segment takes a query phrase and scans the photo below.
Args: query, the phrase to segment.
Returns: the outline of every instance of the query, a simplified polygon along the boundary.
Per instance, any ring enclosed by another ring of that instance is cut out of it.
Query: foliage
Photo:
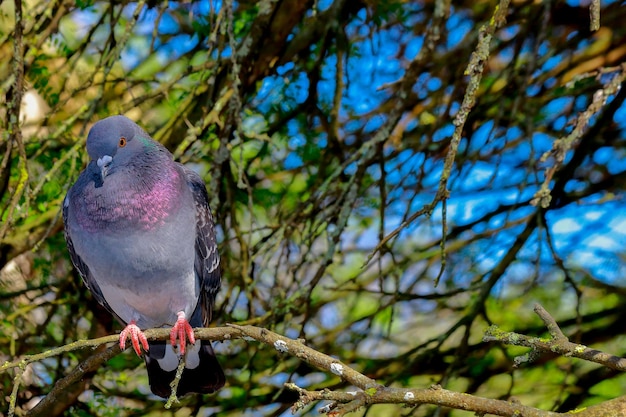
[[[216,322],[260,325],[337,358],[386,386],[427,388],[433,382],[449,389],[490,398],[518,397],[525,405],[563,412],[619,396],[624,376],[574,358],[545,358],[513,370],[512,359],[526,350],[481,341],[489,324],[528,335],[542,335],[546,331],[531,309],[539,301],[552,312],[570,339],[623,356],[624,252],[626,221],[624,216],[626,89],[619,89],[624,78],[625,8],[613,1],[603,4],[599,31],[589,31],[589,9],[569,2],[474,2],[417,1],[222,2],[216,1],[165,2],[39,1],[0,2],[0,54],[0,76],[3,101],[0,150],[0,341],[2,361],[75,341],[113,333],[119,326],[95,304],[71,267],[63,242],[60,210],[65,192],[85,163],[84,141],[89,127],[102,117],[123,112],[205,177],[219,228],[224,276]],[[307,389],[350,390],[345,381],[264,347],[239,340],[217,345],[229,382],[217,396],[183,398],[180,412],[167,411],[148,391],[141,360],[124,353],[68,390],[66,398],[46,415],[287,415],[297,396],[282,387],[287,380]],[[28,409],[93,351],[79,351],[29,366],[18,392],[18,407]],[[402,410],[392,405],[374,405],[369,415],[463,416],[471,413],[425,406]],[[14,385],[11,373],[0,373],[3,409]],[[21,91],[20,128],[12,118]],[[25,69],[22,83],[15,64]],[[304,414],[317,414],[311,405]]]

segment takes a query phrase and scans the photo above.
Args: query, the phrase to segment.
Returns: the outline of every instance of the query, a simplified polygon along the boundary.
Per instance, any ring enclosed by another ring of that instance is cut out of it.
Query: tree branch
[[[299,392],[300,398],[292,408],[294,413],[312,401],[329,400],[333,402],[319,409],[320,413],[326,413],[333,416],[342,416],[361,407],[374,404],[403,404],[407,406],[416,406],[422,404],[433,404],[441,406],[475,412],[479,415],[490,414],[501,416],[545,417],[561,416],[561,413],[546,411],[522,405],[516,402],[483,398],[475,396],[443,389],[440,385],[434,385],[426,389],[412,389],[385,387],[375,391],[366,391],[336,392],[327,390],[317,391],[308,391],[298,387],[292,383],[285,383],[286,388]]]
[[[597,363],[618,371],[626,371],[626,359],[594,349],[588,348],[587,346],[571,342],[563,333],[554,319],[541,305],[536,304],[534,310],[546,325],[551,337],[548,339],[528,336],[512,332],[505,332],[501,330],[495,325],[490,327],[486,332],[482,340],[486,342],[496,341],[511,345],[530,347],[531,351],[525,355],[519,356],[514,359],[515,366],[534,360],[542,353],[555,353],[563,356],[574,357]]]
[[[20,115],[24,86],[24,51],[23,34],[24,26],[22,4],[22,0],[14,0],[15,13],[14,46],[12,64],[13,73],[12,75],[13,81],[11,87],[7,96],[12,98],[7,102],[7,128],[8,136],[6,139],[9,144],[2,165],[10,166],[9,161],[11,155],[10,152],[13,143],[16,143],[19,157],[17,169],[19,174],[19,177],[2,223],[0,227],[0,241],[4,240],[6,233],[12,225],[14,221],[14,213],[18,208],[21,197],[25,195],[27,200],[23,205],[28,208],[28,194],[26,191],[28,187],[29,175],[28,171],[27,158],[20,126]]]
[[[292,407],[292,411],[296,412],[314,401],[332,401],[318,411],[334,417],[341,416],[363,407],[375,404],[402,404],[406,406],[429,404],[486,414],[501,416],[547,417],[561,416],[566,414],[542,410],[510,401],[490,399],[447,390],[437,385],[425,389],[386,387],[338,360],[306,346],[303,340],[294,340],[263,328],[252,326],[241,326],[232,324],[225,327],[195,329],[196,339],[219,341],[238,339],[254,340],[274,348],[280,353],[294,356],[319,369],[336,375],[360,390],[342,392],[329,390],[309,391],[291,383],[286,383],[285,388],[299,393],[299,399]],[[35,355],[29,355],[0,366],[0,373],[17,367],[15,382],[18,386],[22,370],[30,363],[71,351],[88,347],[102,346],[108,343],[116,344],[93,355],[79,365],[66,377],[58,381],[48,395],[29,412],[27,416],[43,416],[48,414],[58,398],[69,386],[83,380],[87,374],[94,372],[107,361],[121,352],[118,344],[119,334],[95,339],[81,340]],[[614,369],[626,370],[626,360],[578,345],[568,341],[548,313],[538,305],[535,310],[549,327],[552,339],[546,340],[498,331],[493,327],[489,329],[484,341],[496,340],[594,361]],[[579,417],[626,416],[626,397],[621,397],[576,413]],[[149,329],[144,332],[149,340],[169,340],[170,329]],[[169,398],[168,408],[176,399]]]

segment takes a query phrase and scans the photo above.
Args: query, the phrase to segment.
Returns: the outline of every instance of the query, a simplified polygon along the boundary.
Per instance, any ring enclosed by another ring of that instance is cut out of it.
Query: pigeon
[[[127,338],[139,356],[143,347],[151,391],[164,399],[171,395],[170,383],[174,380],[180,357],[184,357],[185,365],[176,394],[182,396],[188,393],[213,393],[224,385],[225,377],[209,341],[195,341],[193,327],[207,327],[210,321],[215,298],[221,284],[220,262],[213,219],[209,206],[206,186],[198,174],[174,160],[171,153],[126,116],[117,115],[100,120],[90,130],[86,144],[90,162],[67,193],[63,205],[63,215],[66,243],[72,262],[95,299],[126,326],[120,334],[120,347],[125,350]],[[171,326],[170,341],[148,341],[141,329]]]

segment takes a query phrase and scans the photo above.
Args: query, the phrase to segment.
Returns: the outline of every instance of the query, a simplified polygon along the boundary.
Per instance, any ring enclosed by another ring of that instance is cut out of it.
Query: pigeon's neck
[[[178,210],[185,179],[174,163],[167,161],[171,163],[163,164],[157,169],[149,169],[144,166],[140,173],[136,167],[128,171],[120,171],[106,177],[100,187],[88,186],[88,193],[92,195],[82,201],[82,210],[78,210],[77,219],[86,229],[93,231],[110,231],[146,229],[151,229],[164,223],[170,215]]]

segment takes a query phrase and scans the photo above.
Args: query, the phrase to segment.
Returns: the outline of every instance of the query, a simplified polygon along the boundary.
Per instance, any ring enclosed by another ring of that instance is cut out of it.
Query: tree
[[[476,411],[510,415],[523,408],[522,415],[545,415],[588,407],[585,415],[623,415],[623,369],[615,356],[607,358],[611,368],[587,362],[592,353],[569,341],[621,356],[625,293],[618,280],[624,273],[624,97],[624,9],[617,1],[578,7],[566,2],[348,2],[99,2],[2,2],[0,37],[2,93],[4,98],[0,174],[1,346],[3,363],[80,340],[112,335],[119,327],[92,299],[70,266],[61,231],[60,210],[64,194],[85,163],[84,140],[92,123],[110,114],[125,113],[205,177],[219,225],[224,280],[216,323],[246,326],[206,330],[206,337],[220,339],[253,336],[259,326],[282,338],[283,344],[229,340],[217,346],[229,383],[217,396],[182,398],[179,406],[188,415],[285,415],[295,403],[302,414],[316,414],[318,400],[354,401],[325,411],[341,413],[363,405],[358,412],[372,415],[464,416]],[[97,349],[69,350],[0,374],[3,410],[14,406],[33,415],[170,415],[149,393],[141,360],[100,344]],[[334,368],[291,353],[305,345],[378,384],[372,390]],[[370,405],[371,398],[396,388],[406,395],[407,410],[395,404]],[[513,361],[530,350],[506,344],[522,340],[532,347],[527,362]],[[469,399],[503,400],[487,410],[474,405]],[[502,333],[491,325],[520,335],[553,337],[552,342]],[[53,401],[40,401],[64,380]],[[536,302],[544,306],[540,320],[532,311]],[[546,345],[559,354],[538,354]]]

